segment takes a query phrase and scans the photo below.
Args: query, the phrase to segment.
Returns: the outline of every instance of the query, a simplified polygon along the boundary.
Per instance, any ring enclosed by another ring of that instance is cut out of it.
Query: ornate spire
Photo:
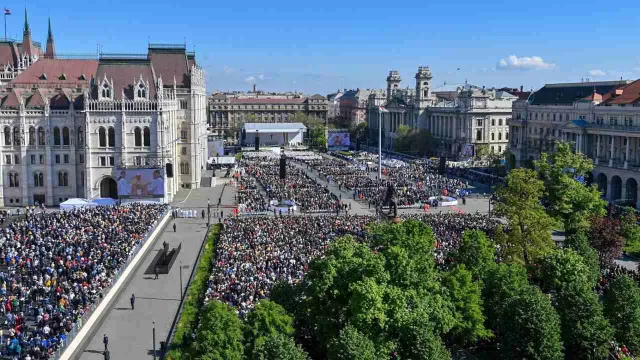
[[[51,59],[55,58],[56,54],[54,40],[51,27],[51,21],[49,16],[48,25],[48,33],[47,42],[46,46],[45,57]]]
[[[51,20],[49,16],[48,21],[48,33],[47,42],[53,42],[53,36],[51,26]]]
[[[28,21],[27,10],[25,7],[25,12],[24,27],[24,31],[25,33],[30,32],[29,24]]]

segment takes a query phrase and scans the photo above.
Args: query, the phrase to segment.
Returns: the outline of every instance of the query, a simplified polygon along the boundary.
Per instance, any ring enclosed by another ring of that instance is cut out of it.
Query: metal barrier
[[[99,298],[97,302],[88,306],[88,308],[82,315],[73,325],[71,331],[66,334],[66,338],[62,343],[50,357],[51,360],[56,360],[63,354],[67,347],[75,338],[82,327],[83,323],[90,317],[98,306],[102,303],[104,296]],[[125,264],[118,269],[113,279],[108,287],[103,289],[102,293],[106,294],[111,290],[113,286],[119,279],[123,272],[129,265],[131,261],[138,253],[143,244],[147,242],[156,229],[156,227],[170,210],[168,207],[159,217],[155,225],[145,236],[144,240],[139,242],[135,249],[130,254]]]

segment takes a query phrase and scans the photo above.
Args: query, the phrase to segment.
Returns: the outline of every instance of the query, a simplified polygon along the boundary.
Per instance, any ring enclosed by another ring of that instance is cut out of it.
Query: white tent
[[[60,209],[64,211],[65,210],[71,210],[81,208],[90,207],[94,207],[99,205],[87,199],[76,198],[72,198],[60,204]]]

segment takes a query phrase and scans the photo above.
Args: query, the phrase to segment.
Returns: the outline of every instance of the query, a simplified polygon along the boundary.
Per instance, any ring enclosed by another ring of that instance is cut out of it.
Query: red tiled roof
[[[114,93],[115,99],[122,99],[123,90],[127,99],[133,99],[133,88],[141,77],[145,82],[149,81],[149,99],[156,99],[156,86],[151,62],[147,60],[101,60],[96,73],[96,79],[95,83],[96,87],[101,85],[105,75],[110,82],[113,78],[114,86]],[[97,88],[94,88],[93,97],[97,99]]]
[[[279,99],[268,98],[230,98],[230,102],[234,104],[299,104],[304,103],[306,99],[304,98]]]
[[[17,62],[18,50],[14,42],[0,42],[0,67],[5,65],[10,64],[15,68]]]
[[[64,91],[60,91],[52,96],[50,100],[50,108],[53,109],[59,109],[63,110],[69,108],[70,100],[70,95],[66,95]]]
[[[149,54],[153,68],[157,77],[162,77],[163,83],[166,86],[173,86],[173,80],[175,76],[177,86],[190,88],[189,70],[186,52],[166,51],[150,49]]]
[[[46,103],[40,89],[36,89],[36,91],[28,97],[26,99],[25,103],[25,107],[30,108],[44,108],[46,104]]]
[[[610,104],[634,104],[640,102],[640,80],[637,80],[621,88],[616,89],[606,94],[607,99],[603,101],[603,103]]]
[[[3,108],[16,108],[16,109],[20,107],[20,102],[19,97],[21,94],[21,90],[17,89],[11,89],[4,101],[2,105]]]
[[[96,73],[98,62],[97,60],[61,59],[40,59],[11,81],[10,86],[17,87],[23,87],[20,85],[28,85],[29,88],[35,85],[46,86],[47,84],[58,87],[87,87],[91,79]],[[86,80],[79,80],[83,73]],[[66,80],[60,78],[64,73]],[[46,80],[41,76],[46,73]]]

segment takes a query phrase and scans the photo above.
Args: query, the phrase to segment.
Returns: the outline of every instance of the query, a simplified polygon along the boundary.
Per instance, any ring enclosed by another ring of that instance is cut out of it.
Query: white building
[[[607,200],[629,204],[637,207],[637,190],[640,179],[640,80],[633,81],[611,81],[549,84],[530,95],[528,99],[514,102],[512,118],[509,123],[512,135],[509,142],[511,156],[509,160],[510,166],[525,166],[528,162],[539,159],[541,153],[552,151],[556,140],[569,141],[575,150],[583,153],[594,160],[595,166],[591,177],[586,182],[595,182]]]
[[[306,133],[307,129],[305,125],[301,123],[247,123],[243,125],[244,140],[245,146],[254,147],[257,137],[259,146],[279,146],[283,145],[288,146],[295,146],[303,143],[304,135]]]
[[[431,85],[433,77],[428,67],[420,66],[414,77],[416,80],[414,89],[402,89],[401,84],[402,79],[398,71],[391,71],[387,78],[387,93],[385,99],[372,95],[369,100],[368,115],[368,123],[370,131],[369,139],[375,141],[378,136],[378,119],[382,116],[383,147],[393,150],[397,130],[402,124],[413,129],[423,128],[432,134],[437,142],[438,153],[454,159],[470,157],[484,147],[486,152],[502,153],[506,149],[508,141],[508,131],[507,120],[511,115],[511,104],[518,98],[505,91],[476,87],[471,85],[440,87],[438,93],[444,97],[438,97]],[[382,104],[388,112],[381,112],[379,108]]]
[[[163,201],[170,201],[180,187],[198,187],[205,163],[207,110],[204,77],[195,60],[195,54],[187,53],[185,45],[150,45],[147,54],[121,57],[102,56],[97,60],[40,59],[10,82],[0,95],[0,127],[2,134],[0,145],[0,206],[23,206],[42,202],[49,206],[56,205],[69,198],[118,197],[117,172],[123,169],[156,169],[161,171],[166,189]],[[173,171],[173,178],[167,177],[164,171],[169,166]]]

